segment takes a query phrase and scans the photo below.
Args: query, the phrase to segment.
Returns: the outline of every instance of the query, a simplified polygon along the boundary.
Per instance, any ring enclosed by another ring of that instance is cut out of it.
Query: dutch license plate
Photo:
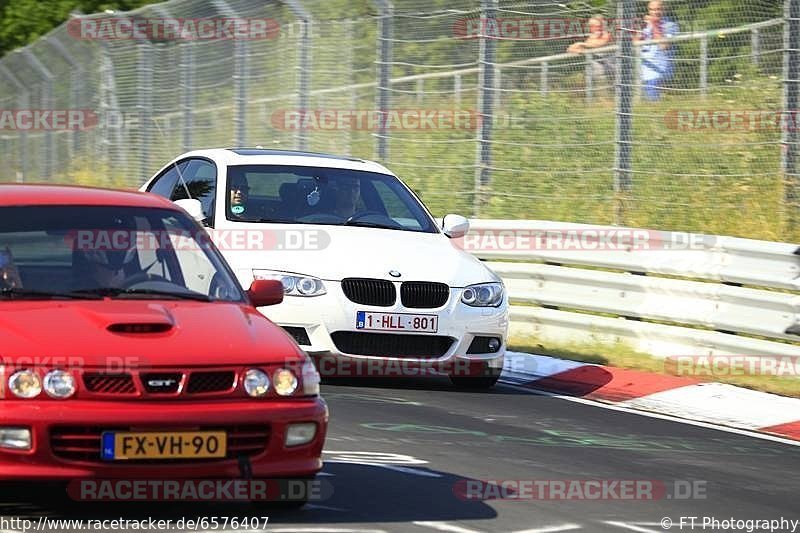
[[[103,432],[102,437],[102,460],[152,460],[224,458],[226,454],[226,433],[222,431],[199,431],[195,432]]]
[[[356,324],[356,329],[384,331],[408,331],[434,333],[438,331],[438,315],[425,315],[398,313],[388,313],[357,311]]]

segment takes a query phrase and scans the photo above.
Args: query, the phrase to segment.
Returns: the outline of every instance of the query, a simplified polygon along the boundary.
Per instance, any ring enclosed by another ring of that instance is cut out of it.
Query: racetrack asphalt
[[[249,503],[87,503],[70,501],[62,492],[27,486],[17,491],[14,502],[0,503],[0,517],[39,517],[81,519],[172,519],[173,523],[182,518],[270,516],[266,531],[330,532],[363,531],[491,531],[541,533],[564,531],[616,531],[663,532],[662,519],[670,518],[673,531],[713,531],[699,527],[703,518],[750,520],[800,519],[800,447],[737,434],[578,403],[502,384],[489,391],[458,391],[444,379],[410,380],[373,380],[322,385],[331,414],[323,474],[318,478],[324,495],[301,510],[287,511]],[[564,500],[554,486],[587,487],[586,480],[613,482],[647,482],[658,488],[653,499],[613,499],[586,499],[579,490]],[[471,494],[498,496],[497,483],[503,480],[522,481],[518,488],[538,479],[545,492],[538,497],[515,500],[465,500],[464,487],[473,487]],[[688,528],[692,515],[698,527]],[[479,483],[475,480],[491,480],[494,484]]]

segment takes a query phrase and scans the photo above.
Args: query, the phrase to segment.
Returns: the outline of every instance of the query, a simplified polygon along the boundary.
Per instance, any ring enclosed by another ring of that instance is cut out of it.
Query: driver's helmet
[[[134,260],[136,256],[136,248],[134,246],[124,250],[89,250],[83,252],[84,257],[88,262],[113,270],[119,270]]]
[[[80,250],[85,260],[90,263],[112,270],[119,270],[136,259],[136,241],[135,224],[131,220],[116,218],[100,231],[108,233],[105,239],[96,238],[94,244]]]

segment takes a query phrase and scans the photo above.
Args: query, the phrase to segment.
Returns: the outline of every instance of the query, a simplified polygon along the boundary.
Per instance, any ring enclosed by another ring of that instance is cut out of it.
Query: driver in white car
[[[341,177],[336,180],[335,186],[335,206],[333,212],[337,215],[347,219],[357,212],[357,206],[360,196],[360,180],[356,178],[345,177]]]

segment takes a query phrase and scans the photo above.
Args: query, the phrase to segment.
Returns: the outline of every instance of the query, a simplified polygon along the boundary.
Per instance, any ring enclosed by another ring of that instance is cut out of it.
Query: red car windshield
[[[48,297],[99,298],[103,297],[192,299],[204,301],[245,301],[243,292],[207,235],[187,216],[175,210],[137,207],[60,205],[45,205],[0,207],[0,298],[22,299]]]

